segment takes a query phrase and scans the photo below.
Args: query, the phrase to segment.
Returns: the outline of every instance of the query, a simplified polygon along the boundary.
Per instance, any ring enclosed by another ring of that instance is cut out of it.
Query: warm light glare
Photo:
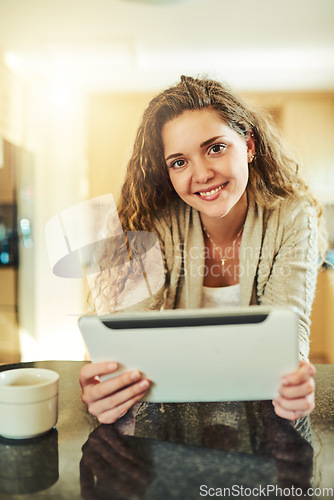
[[[7,52],[4,56],[7,67],[17,75],[25,80],[29,80],[34,83],[38,82],[42,84],[46,90],[46,98],[53,111],[62,114],[65,112],[71,111],[75,108],[78,98],[78,90],[77,85],[73,85],[73,79],[69,78],[70,71],[65,68],[65,62],[60,59],[52,61],[40,54],[34,53],[20,55],[12,52]],[[63,75],[66,71],[66,77]]]
[[[59,83],[54,83],[50,86],[48,94],[48,98],[51,106],[55,110],[59,112],[64,112],[68,111],[72,109],[75,98],[75,92],[70,87],[70,86],[63,82],[57,82]]]
[[[158,50],[153,48],[149,51],[141,52],[138,58],[138,64],[140,68],[148,70],[153,67],[168,69],[190,67],[200,70],[223,71],[230,69],[256,70],[271,69],[292,69],[297,68],[301,69],[310,67],[310,60],[318,67],[326,67],[330,62],[332,65],[333,54],[331,50],[307,49],[284,49],[278,50],[262,48],[264,49],[223,50],[199,51],[194,52],[181,49],[177,57],[172,51],[166,50],[162,50],[159,46]]]
[[[20,330],[20,338],[21,360],[23,362],[28,362],[48,359],[49,360],[83,360],[85,356],[85,349],[81,335],[77,327],[70,328],[63,325],[62,327],[48,332],[47,336],[39,341],[33,338],[27,331],[22,328]],[[66,349],[63,348],[66,344]]]
[[[46,78],[50,78],[52,74],[52,66],[49,60],[43,53],[33,52],[19,54],[11,52],[4,53],[4,59],[7,66],[16,74],[20,76],[25,79],[33,80],[35,78],[42,79]]]
[[[10,69],[15,70],[13,69],[18,69],[20,65],[20,59],[18,55],[12,52],[6,52],[4,55],[4,59],[5,63]]]
[[[47,44],[41,51],[16,53],[8,52],[5,56],[6,63],[19,77],[35,82],[52,83],[63,77],[80,91],[106,90],[111,91],[117,89],[161,88],[177,80],[180,74],[202,75],[207,74],[215,78],[227,81],[235,87],[253,89],[288,88],[292,89],[323,88],[332,84],[334,72],[334,60],[332,48],[323,46],[311,47],[270,48],[266,46],[238,49],[221,48],[208,50],[194,50],[180,46],[177,52],[170,47],[158,45],[154,47],[139,43],[135,44],[130,40],[121,41]],[[52,102],[63,109],[70,104],[71,99],[64,85],[60,85],[53,93]]]

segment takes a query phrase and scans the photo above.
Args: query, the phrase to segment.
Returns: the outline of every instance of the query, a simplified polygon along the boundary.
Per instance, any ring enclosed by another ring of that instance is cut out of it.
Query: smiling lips
[[[199,191],[195,193],[195,194],[200,196],[201,198],[209,200],[216,199],[216,196],[217,198],[219,192],[229,183],[227,182],[209,191]]]

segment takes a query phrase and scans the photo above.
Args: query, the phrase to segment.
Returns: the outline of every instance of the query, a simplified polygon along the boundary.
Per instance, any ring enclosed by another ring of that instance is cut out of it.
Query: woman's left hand
[[[315,386],[314,377],[316,369],[313,365],[305,361],[300,361],[299,369],[284,376],[281,380],[281,384],[278,390],[279,394],[273,401],[275,412],[280,417],[290,420],[295,420],[310,414],[315,406]]]

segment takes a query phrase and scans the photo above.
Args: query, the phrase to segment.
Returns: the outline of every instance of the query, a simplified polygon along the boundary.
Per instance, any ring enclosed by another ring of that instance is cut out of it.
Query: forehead
[[[236,133],[224,122],[216,111],[212,109],[204,109],[200,110],[186,110],[182,114],[166,123],[162,129],[162,139],[165,151],[171,153],[176,151],[168,151],[171,149],[179,148],[181,152],[183,147],[194,145],[204,142],[212,137],[224,135],[229,136]]]

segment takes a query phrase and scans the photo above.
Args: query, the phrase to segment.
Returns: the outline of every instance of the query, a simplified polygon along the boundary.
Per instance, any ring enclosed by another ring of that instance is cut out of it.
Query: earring
[[[255,154],[251,156],[249,162],[252,162],[255,157]]]

